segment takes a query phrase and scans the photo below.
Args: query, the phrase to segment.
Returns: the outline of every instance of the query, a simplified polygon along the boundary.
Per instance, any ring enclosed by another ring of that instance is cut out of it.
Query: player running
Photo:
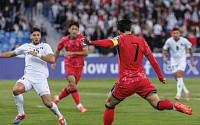
[[[81,40],[81,39],[85,37],[80,34],[78,34],[79,30],[79,24],[76,22],[72,22],[69,27],[69,29],[70,35],[68,35],[62,38],[59,43],[58,43],[56,52],[55,53],[55,62],[56,62],[57,59],[61,50],[64,48],[67,52],[65,53],[65,57],[64,61],[65,65],[65,74],[68,81],[69,82],[67,87],[63,89],[60,95],[55,95],[54,98],[54,103],[56,103],[56,104],[63,98],[71,94],[76,104],[78,109],[82,112],[87,112],[87,109],[83,107],[83,106],[80,102],[78,91],[77,92],[76,86],[81,76],[82,70],[83,65],[84,67],[84,60],[83,56],[87,56],[88,54],[88,46],[84,44]],[[51,68],[54,70],[55,69],[56,63],[51,64]]]
[[[126,97],[130,96],[135,93],[136,93],[149,102],[155,109],[162,110],[176,110],[187,114],[192,115],[192,111],[189,107],[178,102],[174,103],[167,99],[160,100],[160,98],[158,97],[156,88],[152,85],[146,76],[142,66],[142,62],[144,54],[149,61],[153,67],[157,74],[160,81],[165,84],[167,80],[163,76],[161,72],[160,68],[151,51],[144,39],[135,36],[131,34],[132,31],[131,26],[132,22],[129,20],[120,20],[117,24],[117,30],[120,35],[112,39],[107,39],[95,41],[90,41],[85,37],[82,41],[89,45],[94,45],[98,46],[107,47],[115,46],[118,50],[119,62],[119,73],[118,80],[113,87],[109,93],[106,101],[105,108],[104,117],[103,119],[104,125],[111,125],[114,119],[114,112],[115,106],[125,99]]]
[[[180,36],[181,35],[179,30],[178,28],[174,28],[173,30],[172,37],[168,39],[163,47],[163,52],[162,50],[163,55],[163,59],[166,64],[167,64],[166,52],[169,48],[170,56],[170,60],[172,71],[172,72],[177,83],[177,93],[175,97],[174,98],[175,100],[179,100],[181,96],[182,88],[185,94],[185,101],[188,102],[189,100],[189,92],[185,85],[183,81],[183,74],[185,70],[187,62],[186,61],[186,49],[189,49],[190,57],[190,62],[193,67],[194,65],[192,50],[192,44],[186,39]]]
[[[16,83],[13,89],[13,94],[16,105],[18,110],[18,114],[14,120],[13,119],[13,124],[17,124],[26,117],[23,107],[23,97],[22,93],[27,92],[34,88],[38,94],[41,98],[45,106],[47,106],[50,110],[50,111],[54,113],[58,119],[60,125],[66,125],[66,122],[64,118],[58,109],[57,105],[53,102],[51,102],[51,99],[50,92],[47,79],[48,79],[49,73],[47,66],[47,62],[50,63],[54,63],[55,61],[52,49],[51,48],[48,44],[44,43],[40,43],[41,35],[41,30],[37,28],[32,28],[30,32],[30,38],[32,41],[32,43],[23,44],[23,45],[17,48],[13,51],[0,54],[0,58],[8,58],[16,56],[22,54],[25,56],[25,73]]]

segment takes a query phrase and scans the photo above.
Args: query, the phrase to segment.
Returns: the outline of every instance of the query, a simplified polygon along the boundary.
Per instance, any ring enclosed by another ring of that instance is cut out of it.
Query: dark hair
[[[181,31],[177,28],[175,28],[171,31],[179,31],[179,32]]]
[[[71,22],[69,26],[69,28],[73,25],[77,26],[79,29],[79,23],[77,22]]]
[[[34,28],[31,28],[30,33],[31,34],[36,31],[40,32],[41,34],[41,29],[36,27],[32,27]]]
[[[131,27],[132,21],[128,19],[122,19],[124,20],[120,20],[118,21],[116,27],[117,25],[117,30],[121,31],[123,33],[126,31],[130,31],[131,29]]]

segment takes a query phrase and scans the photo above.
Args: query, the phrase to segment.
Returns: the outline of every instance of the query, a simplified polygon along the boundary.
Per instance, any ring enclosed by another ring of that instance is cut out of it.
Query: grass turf
[[[132,96],[127,98],[122,102],[115,108],[115,119],[112,125],[172,125],[176,124],[185,125],[191,124],[192,125],[200,124],[199,118],[200,116],[199,112],[200,110],[200,95],[199,91],[200,85],[199,83],[200,79],[196,78],[184,78],[184,81],[191,94],[189,102],[185,102],[184,98],[181,98],[180,102],[184,104],[189,105],[193,110],[193,115],[191,116],[181,113],[174,111],[159,111],[152,108],[148,102],[140,97],[136,93]],[[85,113],[80,113],[75,104],[71,96],[69,96],[60,101],[58,104],[59,109],[67,121],[68,125],[103,125],[103,116],[105,108],[105,102],[108,93],[117,79],[81,79],[77,87],[79,94],[81,102],[89,111]],[[49,111],[49,109],[44,106],[40,98],[37,94],[34,89],[26,93],[23,94],[24,98],[24,109],[26,114],[26,118],[20,122],[20,125],[57,125],[59,124],[54,114]],[[13,120],[18,113],[16,107],[13,97],[12,93],[12,89],[16,81],[17,80],[0,80],[0,95],[1,99],[0,104],[0,125],[5,125],[12,124]],[[174,79],[167,79],[167,84],[165,85],[161,83],[156,79],[150,79],[151,83],[157,88],[159,97],[162,99],[168,98],[174,102],[176,102],[173,98],[176,93],[176,84]],[[49,86],[50,86],[52,101],[55,94],[60,94],[61,90],[67,85],[67,80],[49,80]],[[184,97],[184,93],[182,93],[182,97]]]

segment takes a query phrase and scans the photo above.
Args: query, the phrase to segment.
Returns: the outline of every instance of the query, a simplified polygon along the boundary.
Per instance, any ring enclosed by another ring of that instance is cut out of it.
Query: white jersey
[[[192,48],[191,47],[192,45],[186,38],[180,37],[181,38],[177,41],[176,42],[172,36],[171,38],[167,39],[167,40],[164,46],[163,47],[164,50],[168,50],[169,49],[170,54],[171,58],[170,56],[171,65],[177,65],[181,62],[179,61],[185,61],[186,63],[186,49]]]
[[[47,66],[47,62],[46,62],[39,58],[30,54],[26,54],[28,53],[26,52],[33,51],[38,54],[41,54],[42,56],[46,56],[50,54],[53,54],[53,52],[51,48],[48,44],[44,43],[41,43],[37,45],[33,45],[32,43],[27,43],[29,44],[24,44],[21,46],[15,49],[14,51],[16,55],[24,54],[25,58],[25,66],[24,73],[25,76],[29,77],[30,80],[37,81],[41,79],[42,78],[48,78],[49,74],[48,68]]]

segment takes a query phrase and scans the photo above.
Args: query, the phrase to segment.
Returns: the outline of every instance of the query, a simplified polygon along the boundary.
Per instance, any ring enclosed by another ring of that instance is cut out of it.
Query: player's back
[[[118,47],[119,59],[119,71],[121,75],[121,76],[118,77],[122,77],[126,76],[138,78],[138,80],[142,78],[142,79],[147,77],[146,76],[143,69],[142,64],[143,56],[146,55],[151,54],[151,50],[149,48],[147,44],[143,38],[140,38],[131,34],[127,34],[129,35],[121,35],[117,37],[117,39],[119,43]]]

